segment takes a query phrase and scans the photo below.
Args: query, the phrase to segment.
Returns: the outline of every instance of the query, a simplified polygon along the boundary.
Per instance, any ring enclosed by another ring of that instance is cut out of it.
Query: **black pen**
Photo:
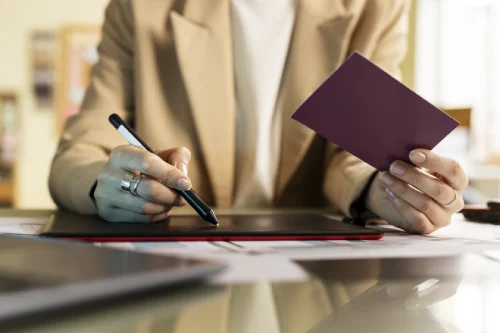
[[[214,225],[218,225],[218,221],[213,211],[196,193],[193,189],[189,190],[181,190],[173,189],[181,195],[193,208],[204,220]],[[155,153],[135,132],[121,117],[116,114],[109,115],[109,121],[128,142],[132,145],[146,150],[154,154]]]

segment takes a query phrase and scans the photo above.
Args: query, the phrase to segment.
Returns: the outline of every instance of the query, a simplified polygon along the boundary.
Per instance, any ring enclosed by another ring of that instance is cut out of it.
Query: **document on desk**
[[[34,235],[39,233],[49,218],[45,217],[39,218],[13,217],[5,217],[0,219],[0,234],[15,234]]]
[[[260,281],[300,281],[308,279],[309,274],[289,258],[280,254],[272,254],[260,253],[257,255],[251,255],[240,247],[228,242],[220,242],[144,242],[122,243],[95,243],[95,245],[100,246],[110,247],[157,254],[186,256],[203,259],[218,260],[224,262],[228,265],[228,269],[221,274],[216,276],[211,282],[216,284],[221,283],[244,283]]]
[[[279,254],[295,260],[342,259],[369,258],[393,258],[442,256],[457,255],[467,253],[476,253],[494,249],[500,249],[500,226],[480,224],[465,221],[461,215],[455,215],[452,224],[429,235],[418,235],[408,234],[392,226],[373,226],[378,229],[385,232],[384,238],[376,241],[353,240],[349,241],[301,241],[279,242],[234,242],[239,246],[244,247],[247,252],[255,254],[261,253],[272,254]]]

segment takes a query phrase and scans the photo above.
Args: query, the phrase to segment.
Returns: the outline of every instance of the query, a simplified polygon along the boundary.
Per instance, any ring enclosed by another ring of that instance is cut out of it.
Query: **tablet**
[[[255,215],[218,215],[219,226],[214,226],[204,221],[197,215],[186,215],[172,216],[165,220],[151,223],[108,222],[97,216],[89,216],[79,215],[63,211],[57,211],[49,220],[42,232],[42,236],[58,237],[98,242],[159,241],[232,241],[290,240],[374,240],[382,238],[383,233],[356,225],[345,223],[340,220],[315,214],[277,214]]]
[[[74,307],[79,311],[86,306],[90,307],[107,300],[122,300],[126,296],[137,297],[139,293],[175,292],[196,282],[201,282],[222,271],[226,266],[213,260],[192,259],[182,256],[149,254],[95,246],[81,243],[30,236],[0,235],[0,323],[1,331],[6,332],[5,324],[28,323],[35,319],[45,319],[53,314],[61,315],[61,311],[67,311]]]

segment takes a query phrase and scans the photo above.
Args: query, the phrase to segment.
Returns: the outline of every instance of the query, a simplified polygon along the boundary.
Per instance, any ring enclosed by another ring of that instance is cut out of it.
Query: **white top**
[[[274,195],[275,180],[279,161],[281,120],[277,99],[295,17],[296,9],[295,0],[232,0],[232,25],[234,52],[234,66],[236,90],[236,152],[234,206],[247,208],[271,206]]]

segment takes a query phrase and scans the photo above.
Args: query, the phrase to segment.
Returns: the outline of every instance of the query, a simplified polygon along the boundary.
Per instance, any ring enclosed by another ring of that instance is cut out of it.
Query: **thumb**
[[[188,167],[191,157],[191,153],[189,149],[184,147],[174,148],[169,150],[158,152],[158,154],[163,160],[172,165],[178,169],[186,175],[188,174]]]

